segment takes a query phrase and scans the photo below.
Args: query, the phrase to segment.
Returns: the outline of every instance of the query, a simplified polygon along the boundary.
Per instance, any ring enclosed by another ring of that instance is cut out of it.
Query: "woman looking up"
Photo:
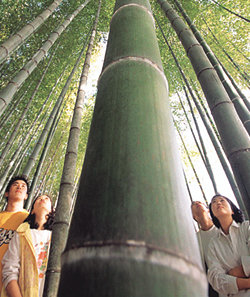
[[[32,297],[37,296],[42,297],[46,269],[51,235],[51,231],[54,218],[54,212],[51,199],[46,195],[41,195],[35,199],[32,205],[30,213],[24,223],[19,226],[2,261],[3,267],[3,281],[5,290],[2,290],[1,296],[5,296],[14,297]]]
[[[211,216],[214,224],[219,230],[218,234],[212,238],[209,244],[208,255],[208,279],[214,289],[220,293],[228,296],[239,297],[250,297],[250,232],[249,221],[245,221],[241,210],[236,207],[231,200],[221,195],[217,195],[213,197],[209,207]]]

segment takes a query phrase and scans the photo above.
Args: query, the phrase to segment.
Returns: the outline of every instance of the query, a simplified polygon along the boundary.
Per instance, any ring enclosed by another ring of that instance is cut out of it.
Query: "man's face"
[[[193,201],[191,207],[192,213],[194,220],[198,222],[199,224],[200,219],[201,219],[205,216],[209,216],[209,211],[205,204],[199,201]]]
[[[27,185],[25,181],[21,180],[17,180],[13,182],[8,192],[5,193],[5,196],[8,197],[8,202],[22,201],[28,198],[27,189]]]

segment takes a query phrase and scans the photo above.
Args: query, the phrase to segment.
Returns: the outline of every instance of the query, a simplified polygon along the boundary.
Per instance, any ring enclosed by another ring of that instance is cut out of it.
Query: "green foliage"
[[[46,66],[48,59],[59,44],[46,76],[33,103],[28,112],[19,133],[21,139],[27,133],[56,80],[65,69],[62,77],[42,114],[47,118],[43,121],[39,120],[36,126],[40,125],[32,141],[19,170],[21,171],[31,152],[53,106],[64,85],[93,24],[98,4],[97,0],[91,0],[62,34],[57,42],[53,45],[48,54],[26,81],[18,92],[5,112],[15,108],[14,113],[5,120],[0,132],[1,142],[1,150],[7,142],[7,137],[14,128],[14,123],[23,110]],[[202,34],[213,51],[241,87],[245,87],[246,83],[239,73],[226,56],[223,50],[227,52],[239,66],[242,72],[247,72],[249,54],[248,49],[248,30],[247,23],[209,0],[180,0],[181,4]],[[5,63],[0,66],[0,87],[6,86],[20,69],[27,63],[43,44],[49,36],[83,1],[77,0],[65,0],[48,19]],[[59,188],[65,153],[70,119],[78,86],[79,77],[84,58],[81,63],[66,96],[67,100],[64,111],[53,138],[41,175],[39,183],[41,184],[44,176],[44,187],[52,190],[55,198]],[[38,15],[54,1],[52,0],[39,1],[35,0],[2,0],[0,7],[0,17],[1,23],[0,44],[6,40]],[[169,83],[170,101],[171,109],[181,131],[187,130],[187,124],[180,104],[176,96],[176,92],[182,93],[183,82],[172,56],[156,23],[156,31],[165,74]],[[189,81],[193,81],[201,95],[199,86],[194,72],[184,50],[171,26],[156,1],[150,0],[152,10],[157,17],[176,56]],[[100,41],[106,38],[115,3],[115,0],[103,0],[96,41],[95,53],[99,53]],[[79,176],[85,152],[94,103],[94,96],[87,103],[83,119],[77,167],[77,173]],[[247,0],[220,0],[220,3],[234,12],[248,16],[250,11]],[[0,174],[2,174],[19,142],[17,137],[16,141],[11,149]],[[26,90],[27,92],[22,100],[18,100]],[[192,155],[198,155],[192,148]],[[216,42],[213,33],[219,41]],[[52,165],[48,168],[50,161]]]

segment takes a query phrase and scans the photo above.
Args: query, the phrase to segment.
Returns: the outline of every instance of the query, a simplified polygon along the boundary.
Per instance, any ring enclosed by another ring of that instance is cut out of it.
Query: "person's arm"
[[[234,276],[228,275],[227,272],[222,266],[219,259],[217,252],[219,253],[220,252],[216,250],[216,240],[212,239],[210,242],[208,250],[207,260],[208,268],[208,280],[209,282],[212,286],[214,290],[223,295],[233,294],[237,294],[239,290],[237,283],[237,278]]]
[[[22,296],[19,285],[18,284],[16,280],[12,280],[7,284],[6,289],[5,287],[8,297],[22,297]]]
[[[6,290],[7,290],[8,296],[12,297],[13,296],[22,296],[20,295],[11,295],[12,291],[13,293],[17,290],[15,290],[16,286],[20,287],[19,286],[17,282],[19,274],[20,265],[20,261],[19,257],[20,253],[20,247],[19,236],[16,232],[14,236],[10,241],[8,249],[5,254],[2,260],[2,276],[3,284]],[[19,293],[20,293],[20,289],[19,288]]]
[[[250,276],[250,255],[245,255],[241,256],[241,265],[233,268],[228,271],[228,274],[239,278],[249,278]],[[248,243],[248,247],[247,247],[250,254],[250,230],[249,221],[246,221],[242,223],[241,227],[242,235],[244,239],[243,241],[244,243],[246,242]],[[244,284],[245,282],[245,281],[243,282]],[[241,281],[239,281],[240,282],[241,284]]]
[[[250,289],[250,278],[237,278],[236,283],[237,281],[237,285],[239,290]]]
[[[247,277],[243,269],[243,266],[241,265],[236,267],[235,267],[229,270],[228,273],[229,275],[234,276],[240,278],[247,278]]]

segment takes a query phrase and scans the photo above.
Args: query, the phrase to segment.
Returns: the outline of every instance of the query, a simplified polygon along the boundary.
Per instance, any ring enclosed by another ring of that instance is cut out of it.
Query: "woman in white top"
[[[35,199],[32,205],[30,213],[24,223],[20,225],[9,245],[9,248],[5,254],[2,261],[3,267],[2,273],[4,288],[2,291],[1,296],[5,296],[14,297],[24,297],[37,296],[42,297],[46,269],[51,236],[51,231],[54,218],[54,212],[51,199],[46,195],[41,195]]]
[[[209,207],[211,216],[214,224],[219,230],[218,234],[210,240],[208,252],[208,279],[213,288],[221,294],[237,297],[250,297],[250,230],[249,221],[245,221],[241,210],[234,205],[231,200],[219,194],[213,197]]]

